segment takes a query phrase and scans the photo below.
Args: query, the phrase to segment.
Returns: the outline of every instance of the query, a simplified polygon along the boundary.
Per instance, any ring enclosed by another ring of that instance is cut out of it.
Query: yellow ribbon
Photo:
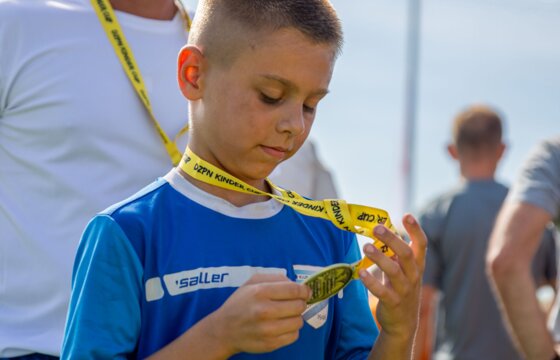
[[[129,46],[112,7],[108,0],[91,0],[91,3],[122,66],[126,74],[143,104],[147,110],[152,121],[171,159],[173,165],[177,165],[181,158],[182,154],[178,149],[176,143],[178,137],[187,132],[189,127],[188,123],[180,130],[173,141],[171,141],[155,117],[148,96],[140,71],[130,47]],[[182,3],[177,0],[176,4],[183,17],[187,33],[190,29],[191,21]]]
[[[334,225],[340,229],[369,237],[374,240],[373,245],[387,256],[394,256],[393,250],[374,237],[373,229],[377,224],[382,224],[397,234],[388,213],[384,210],[361,205],[351,204],[339,199],[313,200],[307,199],[293,191],[287,190],[275,185],[269,179],[265,179],[271,187],[281,194],[278,195],[262,191],[242,181],[202,159],[194,153],[188,146],[179,164],[179,168],[195,179],[214,186],[247,194],[268,196],[290,207],[296,211],[305,215],[321,218],[331,221]],[[355,266],[355,277],[358,271],[369,267],[374,264],[365,256]]]

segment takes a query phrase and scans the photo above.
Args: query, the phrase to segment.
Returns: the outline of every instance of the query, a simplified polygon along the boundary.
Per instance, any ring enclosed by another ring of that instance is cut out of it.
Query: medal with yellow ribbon
[[[373,245],[388,257],[395,255],[390,248],[374,237],[373,228],[380,223],[396,233],[388,213],[384,210],[367,206],[351,204],[339,199],[313,200],[305,198],[293,191],[284,189],[273,184],[270,180],[266,179],[271,188],[277,191],[280,195],[262,191],[240,180],[197,156],[188,146],[179,164],[179,168],[191,177],[204,183],[226,189],[248,194],[268,196],[302,214],[325,219],[330,221],[337,227],[343,230],[366,236],[374,240]],[[321,301],[335,295],[353,280],[359,277],[358,272],[374,264],[369,258],[365,257],[354,264],[336,264],[329,266],[304,281],[312,289],[312,297],[308,300],[309,304]]]

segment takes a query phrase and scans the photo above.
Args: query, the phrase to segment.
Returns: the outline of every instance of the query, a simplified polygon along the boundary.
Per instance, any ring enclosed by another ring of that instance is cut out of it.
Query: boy
[[[353,282],[337,296],[306,308],[306,301],[311,296],[310,289],[298,281],[330,264],[356,261],[359,257],[355,236],[322,219],[305,216],[267,196],[250,194],[220,188],[194,178],[180,167],[135,195],[94,218],[84,233],[75,266],[74,282],[62,357],[97,358],[137,357],[205,359],[252,358],[283,359],[368,358],[409,359],[417,320],[419,294],[426,239],[411,215],[404,224],[412,239],[411,247],[380,225],[376,229],[378,235],[398,256],[389,259],[370,244],[363,250],[386,274],[388,282],[379,282],[366,271],[359,272],[364,285],[382,301],[377,313],[384,330],[378,334],[367,306],[367,296],[359,282]],[[279,163],[294,154],[308,136],[317,104],[326,93],[342,39],[340,23],[327,0],[207,0],[200,3],[187,45],[179,52],[179,82],[182,93],[190,101],[191,127],[189,150],[210,164],[263,192],[272,192],[265,179]]]

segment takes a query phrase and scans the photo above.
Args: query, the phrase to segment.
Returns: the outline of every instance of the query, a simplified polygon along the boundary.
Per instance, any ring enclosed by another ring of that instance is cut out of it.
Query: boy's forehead
[[[264,31],[258,34],[254,34],[245,37],[240,41],[245,43],[242,51],[251,57],[259,57],[264,58],[273,53],[277,55],[288,55],[288,61],[292,59],[294,64],[307,56],[309,61],[334,63],[336,58],[336,50],[335,45],[326,43],[318,43],[297,29],[293,28],[281,28],[281,29],[270,31]]]
[[[282,84],[286,88],[293,90],[299,90],[299,85],[293,81],[274,74],[260,74],[259,76],[264,79]],[[326,87],[320,87],[312,91],[311,95],[316,96],[323,96],[329,93],[329,89]]]
[[[335,45],[324,42],[319,42],[314,39],[297,28],[288,26],[276,29],[264,28],[257,31],[243,31],[238,35],[248,40],[253,46],[274,46],[278,44],[287,44],[303,46],[305,47],[310,46],[317,46],[322,45],[325,49],[330,48],[336,54]]]
[[[214,51],[208,59],[213,64],[229,72],[234,72],[239,76],[258,77],[264,81],[280,83],[285,88],[300,90],[318,95],[323,95],[327,93],[336,57],[336,45],[325,43],[318,43],[296,28],[287,27],[275,30],[263,30],[251,33],[244,31],[234,34],[228,34],[229,44],[217,51]]]
[[[305,51],[296,46],[292,47],[279,47],[264,48],[244,57],[250,61],[242,66],[247,74],[258,79],[265,83],[281,86],[282,88],[296,92],[303,91],[311,95],[324,95],[328,93],[328,89],[334,65],[334,57],[327,49],[317,48]]]

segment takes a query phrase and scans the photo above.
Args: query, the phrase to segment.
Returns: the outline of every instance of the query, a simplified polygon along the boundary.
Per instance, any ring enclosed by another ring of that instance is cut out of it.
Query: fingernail
[[[376,235],[383,235],[385,232],[385,227],[381,225],[377,225],[379,226],[376,226],[374,230]]]
[[[359,274],[360,278],[364,279],[367,278],[368,275],[366,270],[364,269],[363,269],[359,271]]]
[[[406,218],[406,222],[411,225],[413,225],[415,222],[414,218],[410,215],[409,214]]]
[[[371,244],[366,244],[364,247],[364,251],[366,254],[370,254],[370,255],[374,253],[375,249],[373,245]]]

